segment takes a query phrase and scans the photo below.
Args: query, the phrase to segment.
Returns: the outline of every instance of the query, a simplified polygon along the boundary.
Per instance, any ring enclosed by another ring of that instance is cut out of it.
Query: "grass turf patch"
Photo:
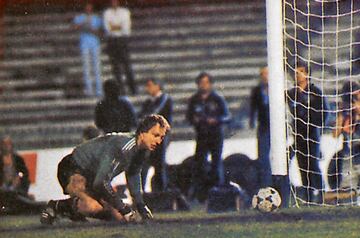
[[[111,222],[93,221],[86,223],[74,223],[64,220],[52,226],[42,226],[39,222],[39,216],[13,216],[1,217],[0,222],[0,237],[4,238],[11,237],[72,237],[76,238],[85,237],[124,237],[128,238],[167,237],[260,237],[288,238],[290,234],[293,237],[342,237],[347,238],[360,236],[360,209],[355,207],[349,208],[329,208],[313,207],[297,209],[295,208],[282,210],[278,212],[267,214],[262,214],[253,210],[242,211],[238,213],[207,214],[202,208],[195,209],[190,212],[162,213],[156,214],[156,219],[145,224],[129,225],[122,225]]]

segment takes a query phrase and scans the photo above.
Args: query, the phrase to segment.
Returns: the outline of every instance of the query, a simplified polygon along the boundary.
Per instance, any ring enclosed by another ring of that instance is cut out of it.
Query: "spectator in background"
[[[29,173],[23,158],[15,152],[12,140],[9,136],[4,136],[0,138],[0,215],[11,214],[36,214],[42,210],[44,205],[43,203],[34,201],[34,196],[28,193],[29,187],[30,186]]]
[[[140,115],[141,118],[152,114],[158,114],[164,116],[171,126],[172,120],[172,113],[173,103],[171,97],[167,94],[163,92],[162,84],[158,81],[152,78],[146,81],[146,90],[150,97],[143,103]],[[156,150],[152,151],[148,160],[144,164],[142,171],[142,178],[143,188],[145,187],[146,179],[150,166],[154,166],[155,172],[152,184],[152,191],[164,191],[167,187],[166,155],[166,149],[169,143],[169,134],[164,139],[162,143],[158,146]]]
[[[355,44],[351,46],[352,48],[352,64],[353,75],[360,74],[360,46],[359,44]],[[355,38],[354,42],[360,42],[360,31],[357,31],[354,35]],[[360,9],[360,6],[359,7]]]
[[[12,141],[9,136],[5,136],[1,138],[0,145],[0,190],[5,191],[12,191],[22,195],[27,196],[30,182],[29,181],[29,175],[28,170],[24,162],[23,158],[18,155],[14,150]]]
[[[83,133],[83,137],[82,135],[83,142],[90,140],[97,137],[101,135],[101,133],[99,129],[95,126],[94,125],[90,125],[85,128],[84,127]]]
[[[127,8],[120,7],[118,0],[111,0],[111,7],[107,9],[104,13],[104,25],[107,36],[107,50],[115,79],[117,80],[120,86],[123,94],[125,92],[124,89],[122,79],[122,73],[125,71],[126,76],[128,85],[132,94],[137,94],[137,89],[135,83],[130,60],[128,45],[129,38],[131,33],[131,25],[130,12]]]
[[[340,168],[336,167],[334,173],[342,173],[342,179],[337,179],[336,183],[341,182],[341,189],[358,189],[360,174],[360,86],[358,83],[349,81],[344,84],[342,90],[342,101],[341,112],[337,115],[336,126],[333,132],[333,136],[337,138],[342,134],[343,136],[343,147],[340,151],[336,152],[335,157],[342,159],[347,158],[342,161]]]
[[[319,160],[321,159],[320,150],[320,134],[321,128],[325,125],[328,113],[327,112],[328,108],[326,100],[321,90],[311,83],[305,67],[296,67],[296,87],[288,91],[288,102],[291,114],[294,115],[293,130],[296,148],[295,154],[298,161],[303,187],[299,191],[299,196],[304,198],[306,202],[322,202],[322,192],[319,197],[317,193],[323,188],[322,183],[322,177],[319,165]]]
[[[120,98],[120,90],[117,81],[113,80],[107,80],[104,84],[104,89],[105,97],[96,105],[95,112],[95,125],[105,133],[118,132],[129,132],[136,127],[136,117],[135,112],[133,106],[129,100],[124,96]]]
[[[351,152],[354,156],[358,165],[359,163],[360,165],[360,92],[358,89],[358,92],[357,92],[354,104],[354,124],[353,122],[354,127],[353,131],[352,142],[353,143],[351,147],[354,150]]]
[[[251,93],[250,108],[250,128],[254,129],[255,125],[255,120],[257,116],[257,129],[258,151],[258,159],[261,171],[261,187],[267,187],[272,185],[271,170],[269,154],[270,152],[270,128],[269,105],[268,82],[268,68],[264,66],[260,71],[261,82],[253,89]]]
[[[352,119],[351,126],[347,128],[348,130],[348,136],[343,138],[348,140],[349,152],[348,157],[349,155],[350,160],[344,160],[343,168],[342,172],[343,176],[341,183],[341,189],[349,189],[353,191],[355,190],[358,191],[360,187],[360,92],[358,87],[357,92],[358,93],[354,93],[354,97],[352,101],[352,112],[350,118]]]
[[[212,184],[223,185],[224,183],[224,172],[222,159],[223,139],[224,141],[223,128],[224,124],[230,121],[231,116],[230,115],[225,99],[216,92],[213,88],[213,79],[208,73],[201,73],[196,79],[196,83],[198,87],[198,91],[190,98],[186,116],[188,121],[194,126],[196,133],[196,148],[194,165],[192,173],[192,182],[193,184],[189,194],[190,198],[197,197],[197,193],[201,190],[202,183],[206,182],[202,178],[206,177],[204,167],[209,151],[211,154],[211,168],[210,173]]]
[[[85,95],[90,96],[94,95],[93,83],[91,74],[92,70],[95,78],[95,93],[97,97],[102,95],[101,68],[100,61],[101,49],[100,40],[99,36],[101,31],[102,23],[101,18],[94,14],[93,10],[93,6],[91,3],[87,3],[85,6],[84,12],[76,16],[73,22],[74,28],[80,32],[80,48],[83,65],[84,91]]]
[[[342,98],[341,113],[338,114],[336,120],[336,126],[333,132],[333,136],[337,138],[342,134],[344,138],[343,148],[339,153],[338,151],[338,156],[343,157],[349,156],[350,152],[350,135],[352,131],[351,126],[354,125],[352,120],[356,120],[356,110],[354,110],[354,106],[357,100],[357,95],[360,89],[360,85],[355,82],[347,82],[343,84],[342,93]]]

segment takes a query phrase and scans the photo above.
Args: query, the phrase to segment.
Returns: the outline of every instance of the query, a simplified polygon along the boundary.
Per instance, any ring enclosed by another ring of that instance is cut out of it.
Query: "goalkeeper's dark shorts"
[[[71,176],[75,174],[79,174],[86,178],[87,183],[86,186],[88,188],[89,181],[89,176],[86,175],[85,171],[73,160],[72,155],[73,154],[68,154],[70,155],[65,156],[58,165],[58,169],[57,174],[58,180],[62,188],[65,195],[68,195],[68,192],[66,192],[66,188],[69,183],[70,179]]]

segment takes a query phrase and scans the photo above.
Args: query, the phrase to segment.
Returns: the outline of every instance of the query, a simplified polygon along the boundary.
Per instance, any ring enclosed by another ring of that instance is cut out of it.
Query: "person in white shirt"
[[[104,11],[104,25],[105,31],[107,35],[107,49],[114,76],[121,86],[122,93],[124,93],[124,88],[122,80],[122,74],[125,73],[128,85],[132,94],[136,94],[137,90],[133,75],[129,53],[128,44],[129,39],[131,32],[131,24],[130,11],[126,8],[120,7],[119,0],[111,0],[111,7]]]

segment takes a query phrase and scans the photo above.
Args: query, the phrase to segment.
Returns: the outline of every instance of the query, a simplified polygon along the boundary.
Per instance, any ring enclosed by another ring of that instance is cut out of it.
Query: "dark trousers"
[[[142,180],[142,186],[144,191],[146,180],[149,168],[152,166],[154,167],[155,173],[152,179],[152,192],[157,192],[166,190],[168,182],[167,175],[166,153],[166,149],[169,143],[168,137],[165,137],[164,141],[162,143],[157,149],[150,153],[149,157],[145,162],[143,166],[141,174]]]
[[[135,94],[137,91],[136,85],[134,79],[130,58],[128,46],[128,39],[125,37],[109,37],[107,41],[107,51],[112,68],[114,77],[118,81],[122,91],[125,92],[122,80],[122,74],[125,73],[127,81],[128,86],[130,89],[131,93]]]
[[[282,200],[281,202],[281,206],[282,208],[286,208],[289,207],[290,188],[290,184],[289,177],[288,175],[273,175],[272,178],[272,186],[278,191],[280,195]]]
[[[299,196],[304,198],[307,202],[312,201],[319,202],[315,201],[313,192],[316,190],[320,190],[323,188],[322,179],[322,175],[319,167],[320,151],[319,137],[314,137],[307,141],[302,138],[301,139],[299,135],[297,139],[296,137],[297,149],[296,156],[297,158],[301,176],[303,187],[298,191],[300,192]],[[321,190],[319,194],[321,195]],[[321,199],[320,196],[318,200]]]
[[[272,185],[272,177],[270,161],[270,129],[266,129],[260,128],[259,127],[257,135],[258,145],[258,160],[260,167],[261,183],[261,187],[267,187]]]
[[[193,165],[192,174],[192,179],[193,185],[195,190],[201,190],[200,186],[205,182],[207,182],[203,180],[209,179],[213,181],[214,185],[217,184],[221,185],[224,184],[224,171],[222,158],[223,142],[223,135],[220,131],[219,133],[203,134],[197,134],[197,141],[195,156],[195,160]],[[206,165],[207,157],[210,152],[211,156],[211,167],[208,175],[206,169]]]

